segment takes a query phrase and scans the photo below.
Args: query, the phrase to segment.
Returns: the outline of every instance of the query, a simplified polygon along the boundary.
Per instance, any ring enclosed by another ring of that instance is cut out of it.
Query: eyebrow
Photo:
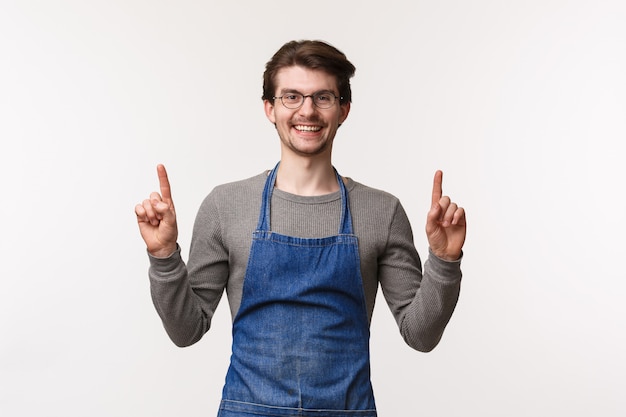
[[[281,94],[290,93],[297,93],[302,95],[306,95],[305,94],[295,89],[284,88],[282,89],[281,90]],[[330,93],[334,95],[337,95],[334,91],[326,89],[321,89],[310,94],[313,95],[321,93]]]

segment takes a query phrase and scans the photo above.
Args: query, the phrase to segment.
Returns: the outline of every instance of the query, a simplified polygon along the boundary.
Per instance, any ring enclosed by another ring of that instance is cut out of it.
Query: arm
[[[398,203],[390,228],[386,248],[378,263],[378,275],[382,290],[389,307],[395,318],[402,336],[407,344],[418,351],[427,352],[435,348],[439,342],[456,306],[459,294],[461,282],[460,260],[448,262],[438,258],[430,252],[422,270],[421,260],[414,246],[410,223],[402,206]]]
[[[379,265],[379,277],[384,295],[397,321],[402,335],[407,344],[416,350],[428,352],[436,347],[454,310],[459,296],[461,277],[461,251],[465,236],[465,211],[450,201],[449,197],[442,197],[442,174],[439,170],[435,175],[432,198],[432,205],[427,218],[427,234],[430,246],[429,255],[422,274],[420,259],[414,247],[410,224],[402,207],[398,205],[391,226],[385,254],[381,259]]]
[[[184,263],[181,256],[180,249],[176,243],[177,234],[176,219],[168,178],[164,167],[159,164],[158,170],[161,194],[152,193],[150,198],[135,208],[141,234],[146,243],[150,261],[149,275],[152,299],[156,309],[171,340],[178,346],[188,346],[198,341],[208,331],[213,313],[221,297],[227,277],[227,270],[224,275],[224,265],[213,260],[221,258],[219,252],[204,257],[209,260],[201,264],[202,254],[195,250],[195,244],[204,234],[195,225],[190,254],[189,269]],[[206,282],[207,270],[211,270],[218,279]]]
[[[429,252],[429,256],[424,266],[424,274],[411,303],[408,307],[400,325],[401,334],[408,345],[417,350],[424,352],[429,352],[437,346],[454,311],[459,297],[461,278],[460,261],[450,262],[440,259]]]

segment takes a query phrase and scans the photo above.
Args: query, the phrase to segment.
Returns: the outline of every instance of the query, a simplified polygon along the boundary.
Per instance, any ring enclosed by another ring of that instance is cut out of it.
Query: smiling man
[[[216,187],[203,201],[196,218],[188,262],[184,263],[177,241],[177,221],[165,167],[157,166],[160,189],[135,207],[138,224],[149,254],[151,291],[154,304],[173,343],[185,347],[199,341],[208,330],[217,305],[226,289],[233,322],[233,340],[231,361],[224,387],[218,416],[285,416],[374,417],[377,413],[370,379],[369,328],[377,292],[380,286],[406,343],[418,351],[430,351],[438,344],[457,303],[461,280],[460,262],[466,230],[465,211],[442,193],[442,172],[435,172],[431,197],[432,204],[425,223],[430,249],[424,268],[414,245],[408,217],[396,197],[339,175],[332,163],[332,144],[339,127],[348,117],[351,104],[350,79],[356,70],[342,52],[321,41],[293,41],[283,45],[266,65],[263,90],[264,109],[268,120],[274,124],[280,139],[280,161],[274,168],[244,180]]]

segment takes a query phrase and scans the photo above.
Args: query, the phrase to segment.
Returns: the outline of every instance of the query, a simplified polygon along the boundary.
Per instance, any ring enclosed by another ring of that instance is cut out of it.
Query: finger
[[[442,225],[445,227],[451,225],[454,219],[454,216],[458,208],[457,204],[455,203],[450,203],[445,210],[442,220]]]
[[[438,224],[442,224],[444,216],[450,204],[450,197],[444,196],[437,201],[433,203],[427,215],[427,221],[432,222]]]
[[[156,219],[160,221],[167,218],[169,222],[175,221],[172,216],[174,216],[174,206],[172,200],[164,200],[159,193],[153,192],[150,196],[150,203]]]
[[[162,198],[160,194],[156,192],[152,192],[149,197],[149,201],[153,212],[154,212],[154,215],[158,220],[162,220],[162,216],[160,215],[160,211],[162,211],[157,208],[160,204],[164,204]]]
[[[137,217],[138,221],[142,221],[144,222],[148,221],[147,218],[146,212],[142,205],[141,204],[137,204],[135,207],[135,213]]]
[[[441,170],[437,170],[435,174],[433,182],[432,197],[432,205],[438,204],[441,198],[443,193],[442,190],[442,178],[443,174]]]
[[[440,204],[436,204],[428,211],[427,215],[426,228],[426,232],[429,233],[439,227],[441,214],[442,212]]]
[[[452,222],[453,225],[458,225],[462,226],[466,224],[465,213],[465,211],[463,207],[458,207],[454,214]]]
[[[157,167],[157,172],[159,180],[160,189],[163,200],[167,201],[171,201],[171,190],[169,181],[165,167],[161,163]]]
[[[439,199],[439,201],[435,203],[435,205],[440,207],[439,216],[438,221],[442,223],[451,203],[451,201],[449,197],[448,196],[444,196]]]
[[[434,227],[441,224],[442,221],[447,209],[450,202],[449,198],[443,196],[441,199],[433,203],[427,215],[427,221],[432,223],[433,228]]]
[[[160,218],[161,216],[156,213],[154,203],[150,200],[147,199],[142,202],[141,206],[143,209],[143,215],[145,220],[155,226],[159,224]]]
[[[155,204],[159,202],[163,201],[163,199],[160,194],[156,192],[152,192],[150,195],[150,201],[152,201],[154,205]]]

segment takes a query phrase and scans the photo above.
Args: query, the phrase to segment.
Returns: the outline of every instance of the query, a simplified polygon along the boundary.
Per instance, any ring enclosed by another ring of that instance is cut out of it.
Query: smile
[[[299,131],[308,132],[316,132],[322,129],[321,128],[320,126],[315,126],[299,125],[295,125],[294,128]]]

